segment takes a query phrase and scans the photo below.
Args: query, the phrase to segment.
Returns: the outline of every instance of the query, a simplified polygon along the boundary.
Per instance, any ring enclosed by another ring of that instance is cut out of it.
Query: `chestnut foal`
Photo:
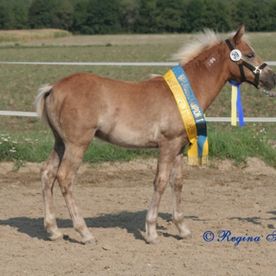
[[[72,188],[75,177],[86,150],[94,136],[124,147],[158,147],[160,151],[152,198],[146,218],[146,229],[145,240],[150,243],[155,243],[158,236],[156,228],[159,204],[163,193],[169,182],[171,186],[173,195],[173,220],[182,238],[190,235],[190,230],[184,225],[183,214],[180,208],[182,188],[182,167],[183,163],[182,154],[184,146],[188,144],[187,136],[173,96],[166,83],[162,77],[157,77],[138,83],[133,83],[109,79],[88,73],[78,73],[65,78],[50,86],[41,88],[36,99],[37,113],[46,120],[52,131],[55,138],[55,144],[48,160],[43,166],[41,175],[44,204],[44,225],[52,240],[60,239],[63,235],[57,226],[53,204],[53,187],[56,180],[58,181],[61,191],[65,199],[75,230],[80,233],[83,243],[95,241],[78,209],[72,194]],[[265,66],[243,37],[245,26],[241,26],[233,37],[226,42],[219,39],[213,32],[209,31],[203,36],[203,41],[181,50],[179,54],[180,64],[184,68],[201,108],[205,111],[215,98],[227,81],[234,80],[241,82],[245,81],[253,83],[256,87],[261,86],[269,90],[275,86],[275,75],[272,70]],[[230,59],[231,47],[238,49],[242,55],[242,59],[236,62]]]

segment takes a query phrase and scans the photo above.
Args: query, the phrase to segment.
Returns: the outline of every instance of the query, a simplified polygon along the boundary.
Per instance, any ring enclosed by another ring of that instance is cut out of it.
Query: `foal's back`
[[[81,139],[77,137],[94,132],[95,135],[103,139],[119,145],[131,147],[156,147],[163,135],[168,136],[175,135],[175,131],[181,131],[182,123],[172,96],[162,78],[158,77],[138,83],[114,80],[87,73],[78,73],[70,76],[60,81],[53,86],[52,92],[47,99],[47,108],[53,116],[52,120],[64,134],[63,138],[76,136],[76,139]]]

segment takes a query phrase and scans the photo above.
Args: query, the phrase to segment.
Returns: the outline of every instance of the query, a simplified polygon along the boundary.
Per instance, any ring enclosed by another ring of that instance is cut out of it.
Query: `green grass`
[[[259,129],[253,126],[249,126],[241,128],[233,127],[226,125],[221,125],[217,126],[213,125],[208,129],[210,144],[210,157],[217,157],[221,159],[230,159],[234,160],[238,163],[245,162],[248,157],[259,157],[272,166],[276,167],[276,148],[272,147],[270,138],[275,131],[275,127],[271,126],[267,127],[263,127]]]
[[[241,128],[235,128],[228,125],[219,125],[209,124],[209,130],[210,158],[229,159],[235,160],[238,163],[245,162],[248,157],[259,157],[272,166],[276,167],[276,149],[271,147],[270,142],[270,138],[274,135],[275,128],[271,127],[263,127],[258,130],[253,126]],[[13,161],[19,164],[26,161],[33,162],[42,162],[48,157],[53,145],[53,137],[49,130],[34,131],[4,132],[0,135],[0,161]],[[128,161],[138,157],[142,158],[153,157],[157,157],[157,150],[149,149],[131,149],[121,148],[95,139],[88,149],[85,155],[84,160],[88,162],[117,161]]]
[[[11,61],[169,61],[171,56],[183,43],[191,39],[192,35],[179,34],[165,35],[131,35],[75,36],[44,40],[27,41],[22,40],[14,44],[0,43],[0,60]],[[87,71],[117,79],[136,81],[148,78],[151,73],[164,74],[168,68],[162,67],[107,67],[53,66],[0,65],[0,110],[10,110],[33,111],[33,103],[38,87],[45,83],[51,83],[70,74],[81,71]],[[230,158],[240,162],[244,161],[248,156],[258,156],[274,166],[276,153],[272,146],[276,140],[276,129],[275,124],[264,125],[256,124],[250,124],[244,129],[232,128],[228,125],[214,124],[209,124],[210,157]],[[48,130],[36,119],[0,117],[0,134],[3,140],[10,136],[8,141],[0,141],[0,160],[13,160],[17,162],[28,161],[39,162],[46,159],[52,146],[52,137]],[[148,150],[126,150],[101,142],[97,140],[89,149],[85,157],[86,161],[97,162],[108,160],[128,160],[138,157],[156,156],[156,151]],[[276,117],[276,111],[275,107],[276,99],[267,97],[251,86],[244,84],[242,90],[245,116],[265,116]],[[257,53],[265,60],[276,60],[275,50],[276,42],[275,33],[250,34],[252,44]],[[207,116],[230,116],[230,86],[227,85],[207,111]],[[106,47],[107,43],[113,46]]]
[[[45,130],[46,131],[35,132],[31,131],[27,132],[12,133],[4,133],[0,134],[0,161],[13,161],[17,163],[21,163],[26,161],[33,162],[41,162],[46,160],[53,146],[53,137],[49,131]],[[142,158],[156,156],[157,152],[156,150],[144,149],[136,150],[138,149],[131,149],[121,148],[101,141],[97,139],[95,139],[87,151],[83,159],[88,162],[117,161],[128,161],[138,157],[144,157]]]

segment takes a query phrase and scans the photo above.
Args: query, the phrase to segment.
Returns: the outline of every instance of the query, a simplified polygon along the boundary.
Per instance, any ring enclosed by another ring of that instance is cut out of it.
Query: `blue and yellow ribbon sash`
[[[231,104],[231,125],[233,126],[237,126],[237,118],[238,116],[239,126],[242,127],[245,125],[244,118],[242,103],[240,85],[241,84],[234,81],[230,81],[231,87],[232,85]]]
[[[175,66],[164,75],[164,78],[170,89],[174,97],[184,125],[190,144],[188,151],[188,165],[198,165],[207,164],[208,156],[208,146],[207,129],[205,117],[196,97],[195,96],[184,70],[181,66]]]

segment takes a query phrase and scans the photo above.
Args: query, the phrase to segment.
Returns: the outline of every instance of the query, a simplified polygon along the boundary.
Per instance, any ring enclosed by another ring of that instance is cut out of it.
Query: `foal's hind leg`
[[[57,171],[64,151],[64,145],[60,142],[61,143],[56,142],[55,146],[48,160],[42,168],[41,172],[42,188],[42,192],[44,204],[44,226],[49,234],[51,240],[55,240],[60,238],[64,235],[58,229],[54,212],[53,195],[54,181],[55,183]]]
[[[168,182],[176,155],[178,154],[181,148],[180,141],[176,140],[172,141],[168,141],[162,144],[160,148],[160,153],[157,170],[156,176],[154,182],[154,191],[152,199],[146,218],[146,234],[145,238],[148,243],[156,243],[158,236],[156,228],[159,207],[162,195],[164,192]]]
[[[85,151],[88,145],[82,146],[78,146],[70,143],[66,143],[64,157],[60,165],[57,176],[62,193],[65,199],[68,210],[73,221],[73,225],[76,231],[79,232],[82,238],[82,242],[86,243],[94,240],[94,238],[88,229],[85,222],[83,218],[80,214],[73,197],[72,190],[73,183],[82,160]]]
[[[171,189],[172,187],[173,203],[173,221],[175,224],[179,232],[180,238],[184,238],[190,235],[191,233],[190,231],[184,223],[184,215],[181,211],[180,206],[181,208],[181,201],[183,182],[183,155],[181,154],[177,156],[175,160],[174,165],[170,179]]]

